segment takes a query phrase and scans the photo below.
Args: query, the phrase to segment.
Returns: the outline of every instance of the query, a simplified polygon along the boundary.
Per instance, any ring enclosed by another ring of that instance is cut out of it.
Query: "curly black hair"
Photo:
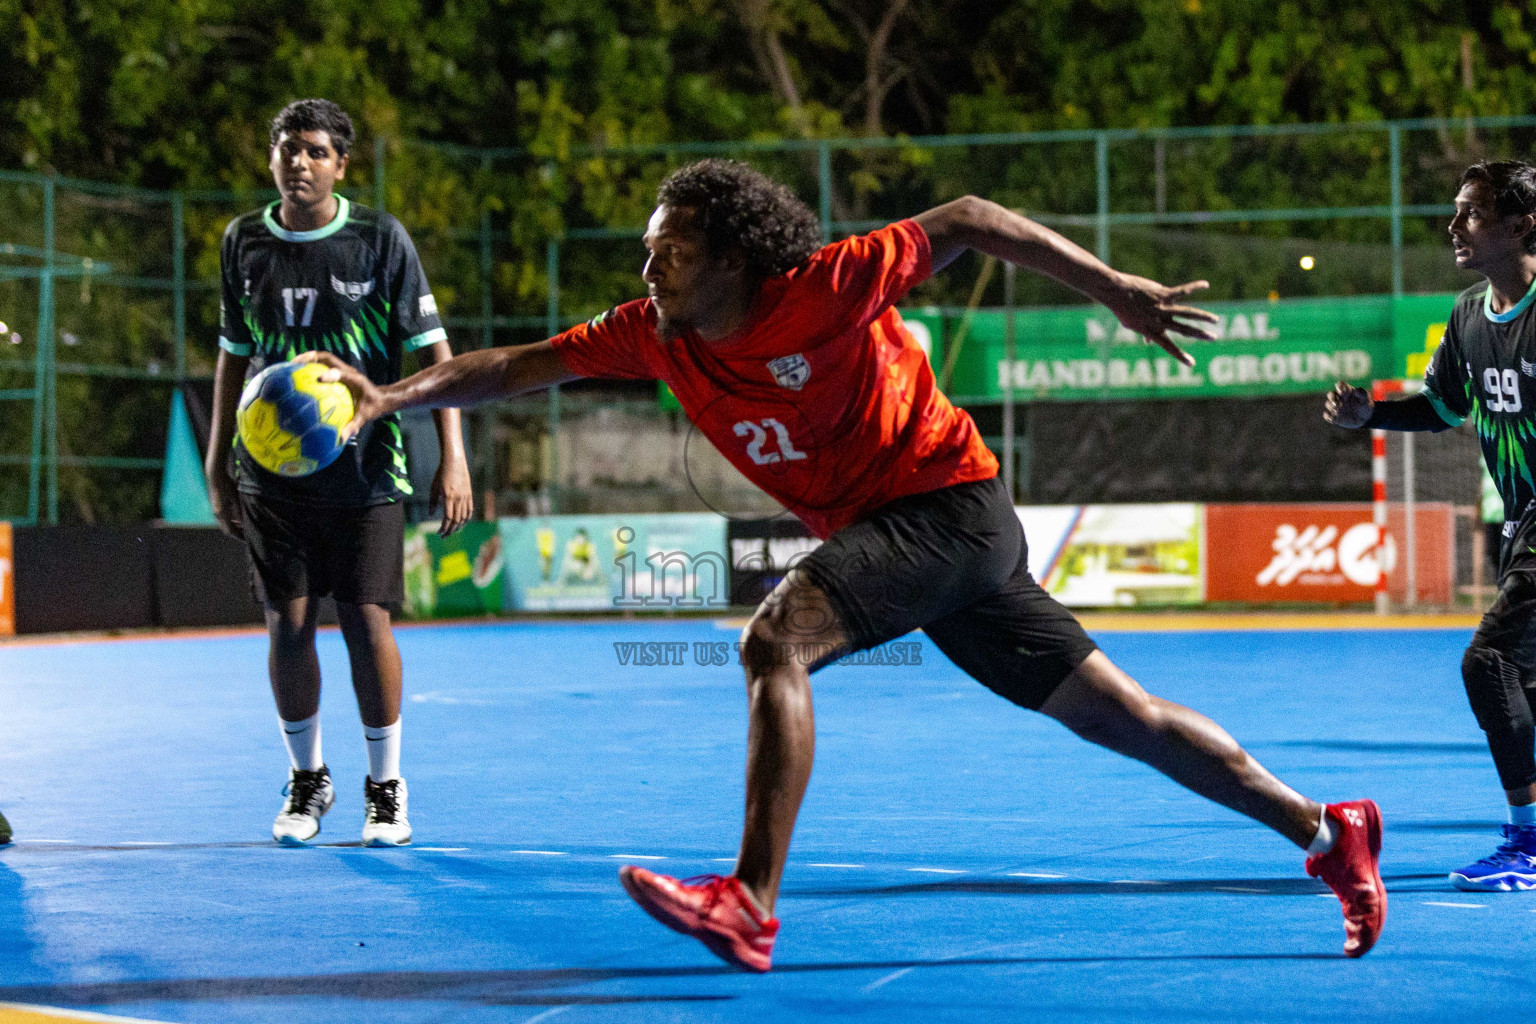
[[[321,99],[304,99],[291,102],[280,111],[272,121],[269,132],[271,144],[275,146],[282,133],[295,134],[307,131],[327,131],[338,157],[347,157],[355,136],[351,119],[341,107],[332,101]]]
[[[1495,200],[1495,212],[1499,217],[1527,214],[1536,215],[1536,168],[1522,160],[1474,163],[1463,172],[1459,183],[1464,186],[1470,182],[1484,183],[1492,190]],[[1529,254],[1536,254],[1536,230],[1532,230],[1523,238],[1523,250]]]
[[[731,160],[707,159],[676,169],[663,180],[658,190],[658,204],[697,209],[710,253],[719,253],[735,247],[744,252],[748,270],[765,278],[780,275],[804,263],[823,244],[817,216],[785,186],[746,164]]]

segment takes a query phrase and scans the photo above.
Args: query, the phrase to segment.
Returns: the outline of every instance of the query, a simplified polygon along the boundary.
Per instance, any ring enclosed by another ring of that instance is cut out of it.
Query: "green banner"
[[[685,514],[575,515],[500,520],[500,531],[506,563],[504,606],[520,611],[574,611],[724,608],[730,601],[724,518],[710,513]]]
[[[498,613],[502,609],[503,575],[502,543],[495,523],[474,521],[449,537],[438,537],[435,524],[414,525],[407,528],[405,539],[405,615],[411,618],[456,617]]]
[[[1015,360],[1004,360],[1007,313],[999,310],[977,311],[956,360],[949,393],[964,400],[998,401],[1010,381],[1017,401],[1256,396],[1324,391],[1340,378],[1356,383],[1422,373],[1423,361],[1438,339],[1454,295],[1395,298],[1384,296],[1201,304],[1219,316],[1217,341],[1182,341],[1197,363],[1187,368],[1118,324],[1102,306],[1020,310],[1014,313]],[[945,316],[944,336],[955,336],[961,317]]]
[[[1393,373],[1387,376],[1421,380],[1430,357],[1442,340],[1455,299],[1455,295],[1425,295],[1401,297],[1394,302],[1394,344],[1398,361]]]

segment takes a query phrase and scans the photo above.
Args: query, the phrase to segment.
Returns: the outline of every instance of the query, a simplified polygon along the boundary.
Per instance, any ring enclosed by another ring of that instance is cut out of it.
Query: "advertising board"
[[[1031,308],[1014,311],[1015,359],[1004,359],[1007,312],[993,308],[976,312],[962,348],[953,354],[954,372],[948,393],[968,401],[999,401],[1010,382],[1017,401],[1063,401],[1214,397],[1251,397],[1322,392],[1340,378],[1362,384],[1379,377],[1418,376],[1441,335],[1454,295],[1392,297],[1384,295],[1246,302],[1197,303],[1217,314],[1216,339],[1180,341],[1196,359],[1195,367],[1182,366],[1122,326],[1102,307]],[[961,318],[946,310],[942,324],[929,324],[929,334],[938,339],[957,330]]]
[[[731,562],[731,603],[740,606],[754,606],[768,595],[790,569],[821,543],[793,516],[785,515],[770,519],[750,520],[731,520],[726,528]]]
[[[1350,504],[1262,504],[1206,506],[1206,599],[1212,602],[1273,603],[1359,603],[1373,601],[1380,571],[1377,553],[1378,530],[1370,503]],[[1421,502],[1416,509],[1415,578],[1418,603],[1450,604],[1453,590],[1453,516],[1450,504]],[[1389,596],[1399,604],[1406,600],[1407,573],[1398,571],[1406,525],[1400,505],[1389,512],[1385,556]]]
[[[729,604],[729,567],[726,557],[726,521],[713,513],[680,514],[572,515],[500,520],[499,529],[506,569],[503,608],[519,611],[580,611],[726,608]]]
[[[411,618],[458,617],[497,613],[502,610],[503,570],[502,543],[496,524],[476,520],[449,537],[438,536],[435,522],[408,526],[405,537],[405,616]]]
[[[1202,600],[1201,537],[1201,506],[1192,503],[1021,507],[1016,509],[1028,540],[1030,573],[1058,600],[1070,607],[1141,607],[1197,604]]]

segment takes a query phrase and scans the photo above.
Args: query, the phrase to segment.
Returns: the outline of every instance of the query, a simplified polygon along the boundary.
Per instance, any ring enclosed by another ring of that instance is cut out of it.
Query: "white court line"
[[[609,859],[639,860],[656,861],[667,859],[664,855],[617,854],[609,855]]]
[[[1023,872],[1010,872],[1007,877],[1043,878],[1044,879],[1057,879],[1069,877],[1063,874],[1047,873]]]
[[[810,863],[805,866],[809,867],[832,868],[865,868],[863,864],[820,862],[822,863]]]
[[[1121,880],[1112,880],[1110,884],[1131,885],[1148,885],[1155,886],[1168,884],[1164,881],[1156,880],[1146,880],[1125,879]]]
[[[897,971],[881,978],[863,987],[860,992],[866,993],[870,992],[884,985],[899,979],[912,972],[915,968],[908,967]]]
[[[1256,888],[1233,886],[1212,886],[1215,891],[1242,893],[1264,894],[1266,890]]]
[[[916,967],[907,967],[888,974],[863,987],[860,991],[864,993],[870,992],[905,976],[913,971]],[[990,952],[1010,948],[1002,945],[991,945],[968,950],[941,958],[935,963],[949,962]]]
[[[952,869],[932,868],[914,867],[905,869],[910,872],[921,873],[929,873],[951,875],[965,874],[965,871]]]
[[[724,857],[722,858],[714,858],[709,862],[718,863],[735,863],[737,859],[736,857]]]
[[[1422,905],[1455,908],[1485,909],[1486,905],[1480,904],[1453,902],[1427,901],[1423,901]]]
[[[562,856],[567,855],[564,851],[531,850],[512,850],[511,853],[516,854],[542,856]]]
[[[568,1004],[567,1005],[559,1006],[541,1012],[527,1019],[523,1024],[535,1024],[572,1009],[574,1005]]]
[[[156,1022],[141,1018],[128,1018],[46,1006],[14,1003],[0,1003],[0,1019],[12,1019],[12,1014],[4,1011],[14,1011],[26,1015],[27,1019],[38,1017],[56,1018],[62,1021],[81,1022],[107,1022],[107,1024],[158,1024]]]

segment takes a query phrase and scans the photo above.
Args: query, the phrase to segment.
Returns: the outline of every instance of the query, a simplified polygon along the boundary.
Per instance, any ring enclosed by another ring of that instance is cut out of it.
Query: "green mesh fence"
[[[353,155],[348,195],[397,215],[415,238],[456,350],[528,342],[639,294],[640,233],[664,174],[706,154],[746,160],[788,183],[818,211],[829,238],[862,230],[973,192],[1036,216],[1125,270],[1169,281],[1206,277],[1212,300],[1449,291],[1472,283],[1447,259],[1444,228],[1460,170],[1475,159],[1524,155],[1536,140],[1536,116],[1457,120],[880,139],[770,140],[573,149],[563,153],[471,149],[419,141],[378,140]],[[178,384],[210,377],[217,354],[218,242],[229,219],[274,197],[267,193],[161,192],[16,172],[0,174],[0,516],[20,522],[137,520],[156,517],[170,397]],[[575,418],[599,415],[603,402],[552,394],[475,414],[470,426],[478,491],[514,508],[596,508],[627,485],[560,462],[585,450],[567,437]],[[918,305],[957,306],[969,302],[982,262],[968,256],[911,296]],[[1019,275],[1015,302],[1023,306],[1075,303],[1081,299],[1048,279]],[[674,417],[636,394],[609,396],[631,416]],[[687,506],[674,481],[630,503]],[[1002,274],[995,274],[979,297],[983,305],[1002,305]]]

